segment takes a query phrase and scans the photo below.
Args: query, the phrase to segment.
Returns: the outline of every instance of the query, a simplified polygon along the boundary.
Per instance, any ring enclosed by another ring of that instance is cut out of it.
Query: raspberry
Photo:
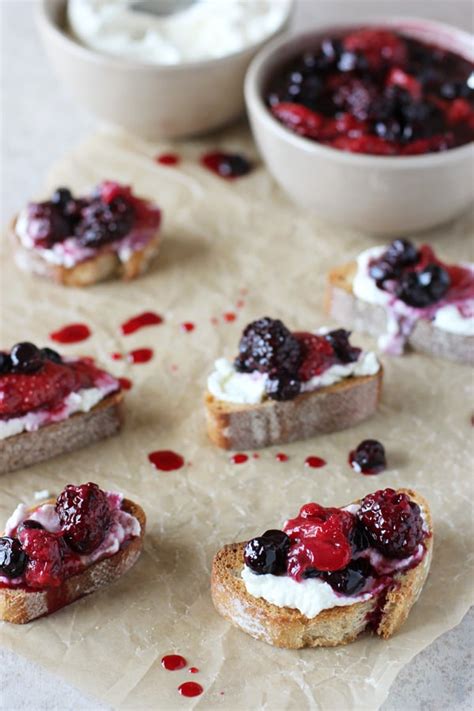
[[[272,113],[279,121],[292,130],[302,136],[313,138],[317,139],[324,124],[324,117],[321,115],[299,104],[288,102],[282,102],[271,107]]]
[[[64,578],[62,562],[62,541],[58,536],[43,529],[24,527],[18,533],[18,537],[25,552],[28,557],[28,561],[24,572],[26,583],[33,588],[56,587],[62,584]]]
[[[393,64],[400,65],[404,65],[407,59],[407,53],[406,46],[402,38],[387,30],[372,28],[356,30],[346,36],[343,41],[344,48],[349,51],[361,53],[367,61],[370,68],[376,71],[382,69],[384,66]]]
[[[300,345],[298,341],[280,320],[275,320],[268,317],[250,323],[245,329],[239,344],[239,355],[236,359],[235,364],[236,369],[241,372],[249,372],[256,371],[276,375],[281,371],[292,373],[297,371],[300,361]]]
[[[96,484],[90,482],[81,486],[68,485],[59,496],[56,503],[56,507],[65,541],[76,552],[82,554],[88,554],[94,551],[102,542],[112,522],[111,512],[106,495]]]
[[[298,374],[301,381],[305,382],[320,374],[329,367],[336,362],[335,352],[331,344],[325,336],[316,335],[308,332],[300,332],[293,334],[301,346],[302,358],[302,362],[299,369]]]
[[[361,506],[356,515],[369,537],[373,545],[385,555],[392,558],[404,558],[413,553],[423,538],[423,522],[419,506],[410,500],[406,493],[397,493],[394,489],[387,488],[366,496],[362,501]]]

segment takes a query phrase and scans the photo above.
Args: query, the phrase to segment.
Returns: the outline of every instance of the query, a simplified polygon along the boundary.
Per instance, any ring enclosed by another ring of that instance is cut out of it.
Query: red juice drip
[[[327,462],[323,459],[319,457],[315,456],[308,456],[305,461],[305,466],[312,468],[320,468],[326,465]]]
[[[63,327],[59,330],[50,333],[49,337],[56,342],[64,344],[70,344],[79,342],[87,339],[92,334],[87,324],[75,323],[74,324],[70,324]]]
[[[111,354],[111,358],[114,360],[119,360],[123,359],[123,354],[122,354],[118,352],[114,352],[112,353]]]
[[[223,314],[223,317],[226,322],[231,322],[235,321],[237,317],[235,313],[231,312],[227,312]]]
[[[146,326],[158,325],[163,323],[163,317],[151,311],[147,311],[133,317],[121,324],[121,330],[123,335],[129,335]]]
[[[245,301],[241,299],[239,299],[236,304],[236,308],[238,308],[239,309],[244,307],[245,305]]]
[[[140,364],[145,363],[151,360],[153,356],[153,350],[149,348],[140,348],[142,349],[137,349],[130,352],[127,356],[127,360],[135,364]]]
[[[148,455],[148,458],[155,468],[162,471],[171,471],[181,469],[184,465],[184,459],[181,455],[170,450],[159,450],[153,452]]]
[[[195,667],[190,667],[189,669],[189,673],[196,674],[194,673],[199,673],[199,669]]]
[[[182,696],[189,697],[194,697],[199,695],[203,693],[203,687],[199,684],[195,682],[185,682],[178,687],[179,692]]]
[[[243,453],[237,453],[233,455],[232,454],[231,461],[235,464],[240,464],[245,463],[248,459],[248,455],[247,455]]]
[[[163,668],[169,671],[174,671],[183,669],[187,665],[187,661],[183,656],[175,654],[171,654],[163,657],[161,661],[161,664]]]
[[[125,390],[130,390],[132,387],[132,381],[129,379],[125,377],[119,377],[118,380],[122,389]]]
[[[175,153],[163,153],[156,156],[155,159],[156,162],[163,165],[172,166],[178,165],[180,163],[181,159],[179,155]]]
[[[219,322],[217,318],[215,317],[211,317],[211,324],[215,326],[216,324],[217,326]]]
[[[194,330],[195,330],[195,324],[191,322],[185,322],[181,324],[181,329],[185,332],[190,332]]]
[[[257,453],[255,453],[252,455],[254,459],[259,459],[260,457],[261,456]]]
[[[288,455],[282,452],[280,452],[275,455],[276,460],[280,462],[284,462],[288,461]]]

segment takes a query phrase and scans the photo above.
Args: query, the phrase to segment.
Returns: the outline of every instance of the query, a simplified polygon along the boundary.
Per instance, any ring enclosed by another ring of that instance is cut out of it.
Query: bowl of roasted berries
[[[449,220],[469,207],[473,197],[472,174],[474,151],[474,52],[471,35],[459,29],[427,20],[394,18],[370,22],[319,29],[309,33],[275,40],[257,55],[247,73],[245,90],[247,106],[255,139],[272,175],[293,200],[328,220],[379,234],[389,234],[426,229]]]

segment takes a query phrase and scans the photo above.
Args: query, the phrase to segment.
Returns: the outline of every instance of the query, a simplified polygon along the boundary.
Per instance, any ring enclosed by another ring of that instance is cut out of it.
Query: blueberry
[[[12,368],[11,358],[9,354],[4,352],[0,352],[0,375],[5,374],[10,372]]]
[[[45,347],[41,349],[41,353],[44,359],[47,359],[53,362],[58,364],[62,362],[62,358],[59,353],[58,353],[54,350],[48,347]]]
[[[10,537],[5,536],[0,538],[0,574],[10,578],[15,578],[20,576],[23,572],[26,566],[27,561],[27,557],[23,550],[19,541]]]
[[[266,392],[271,399],[279,401],[284,401],[293,399],[300,393],[301,385],[300,380],[285,371],[282,371],[277,374],[272,376],[266,383]]]
[[[43,366],[43,358],[40,350],[33,344],[29,342],[21,342],[12,347],[11,354],[11,361],[14,372],[24,374],[28,374],[36,372]]]
[[[54,205],[58,205],[64,208],[68,202],[73,199],[71,191],[67,188],[61,187],[56,190],[52,196],[51,201]]]
[[[18,535],[22,530],[26,529],[28,530],[35,529],[44,529],[44,526],[38,521],[37,521],[30,519],[26,519],[18,526],[17,533]]]
[[[372,573],[372,569],[369,562],[364,559],[357,559],[352,561],[346,568],[334,572],[325,571],[321,574],[322,579],[330,585],[336,591],[345,595],[354,595],[362,590],[366,583],[367,579]]]
[[[421,308],[429,306],[437,302],[445,295],[449,288],[451,281],[448,272],[440,266],[435,264],[429,264],[422,270],[417,272],[415,271],[405,273],[401,278],[396,289],[396,296],[409,305],[414,307]]]
[[[237,177],[245,175],[250,172],[252,167],[250,162],[244,157],[238,154],[228,154],[220,161],[218,170],[220,175],[224,177]]]
[[[286,573],[287,556],[290,546],[290,539],[283,531],[275,530],[270,530],[265,532],[262,536],[252,539],[246,544],[244,552],[244,560],[246,565],[256,574],[269,574],[278,575]]]
[[[354,347],[349,343],[350,332],[344,329],[336,329],[326,334],[326,338],[331,345],[339,361],[343,363],[348,363],[357,361],[361,352],[361,348]]]
[[[416,264],[419,259],[419,253],[416,247],[410,241],[399,238],[392,242],[386,251],[384,257],[387,261],[395,265],[406,266]]]
[[[368,439],[362,441],[355,450],[350,453],[349,458],[350,463],[353,468],[365,474],[375,474],[380,472],[386,468],[386,460],[385,451],[383,445],[377,440]]]

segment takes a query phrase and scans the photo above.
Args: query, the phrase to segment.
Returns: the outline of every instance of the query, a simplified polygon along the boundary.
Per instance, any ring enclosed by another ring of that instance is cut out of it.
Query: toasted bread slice
[[[72,415],[65,420],[47,425],[32,432],[25,432],[0,440],[0,474],[26,467],[91,444],[97,441],[115,434],[120,430],[122,422],[121,404],[123,399],[123,393],[119,391],[106,397],[88,412],[79,412]]]
[[[83,287],[111,279],[120,279],[127,281],[134,279],[146,271],[151,261],[158,253],[161,241],[161,235],[158,230],[151,240],[142,248],[132,252],[127,260],[121,261],[117,253],[99,249],[94,257],[80,262],[69,268],[61,265],[53,264],[44,259],[37,250],[25,248],[20,242],[15,231],[16,218],[12,223],[11,234],[14,244],[16,265],[21,269],[49,279],[64,286]]]
[[[126,541],[123,546],[116,554],[98,561],[87,567],[84,571],[65,580],[61,586],[44,590],[33,590],[18,588],[0,588],[0,620],[18,624],[24,624],[43,616],[48,615],[97,590],[116,581],[132,567],[140,555],[142,549],[146,523],[146,517],[142,508],[137,504],[125,498],[122,503],[122,509],[137,518],[140,524],[141,531],[139,536]],[[50,501],[43,503],[54,503]]]
[[[352,642],[374,622],[375,632],[385,639],[391,637],[406,620],[410,611],[420,594],[428,574],[432,555],[433,535],[425,539],[426,552],[421,562],[414,568],[394,575],[394,585],[373,598],[347,606],[326,609],[313,618],[307,618],[299,610],[275,605],[249,594],[241,577],[245,542],[226,545],[218,552],[213,561],[211,583],[211,594],[216,610],[234,625],[254,637],[277,647],[296,649],[305,647],[336,646]],[[429,529],[432,534],[432,520],[427,501],[411,489],[399,489],[423,507]]]
[[[284,401],[267,400],[257,405],[240,405],[217,400],[209,391],[205,395],[205,404],[208,435],[215,444],[226,449],[255,449],[312,437],[320,433],[327,433],[351,427],[371,416],[376,410],[380,399],[383,376],[383,370],[381,365],[379,371],[375,375],[346,378],[332,385],[310,392],[301,394],[292,400]]]
[[[354,261],[333,269],[329,274],[325,305],[327,313],[334,318],[354,330],[367,333],[375,337],[383,335],[387,330],[387,315],[383,306],[363,301],[355,296],[352,289],[352,285],[357,269],[357,263]],[[407,344],[413,349],[433,356],[467,364],[474,364],[474,336],[468,336],[448,332],[436,327],[429,321],[421,319],[417,322],[407,339]]]

